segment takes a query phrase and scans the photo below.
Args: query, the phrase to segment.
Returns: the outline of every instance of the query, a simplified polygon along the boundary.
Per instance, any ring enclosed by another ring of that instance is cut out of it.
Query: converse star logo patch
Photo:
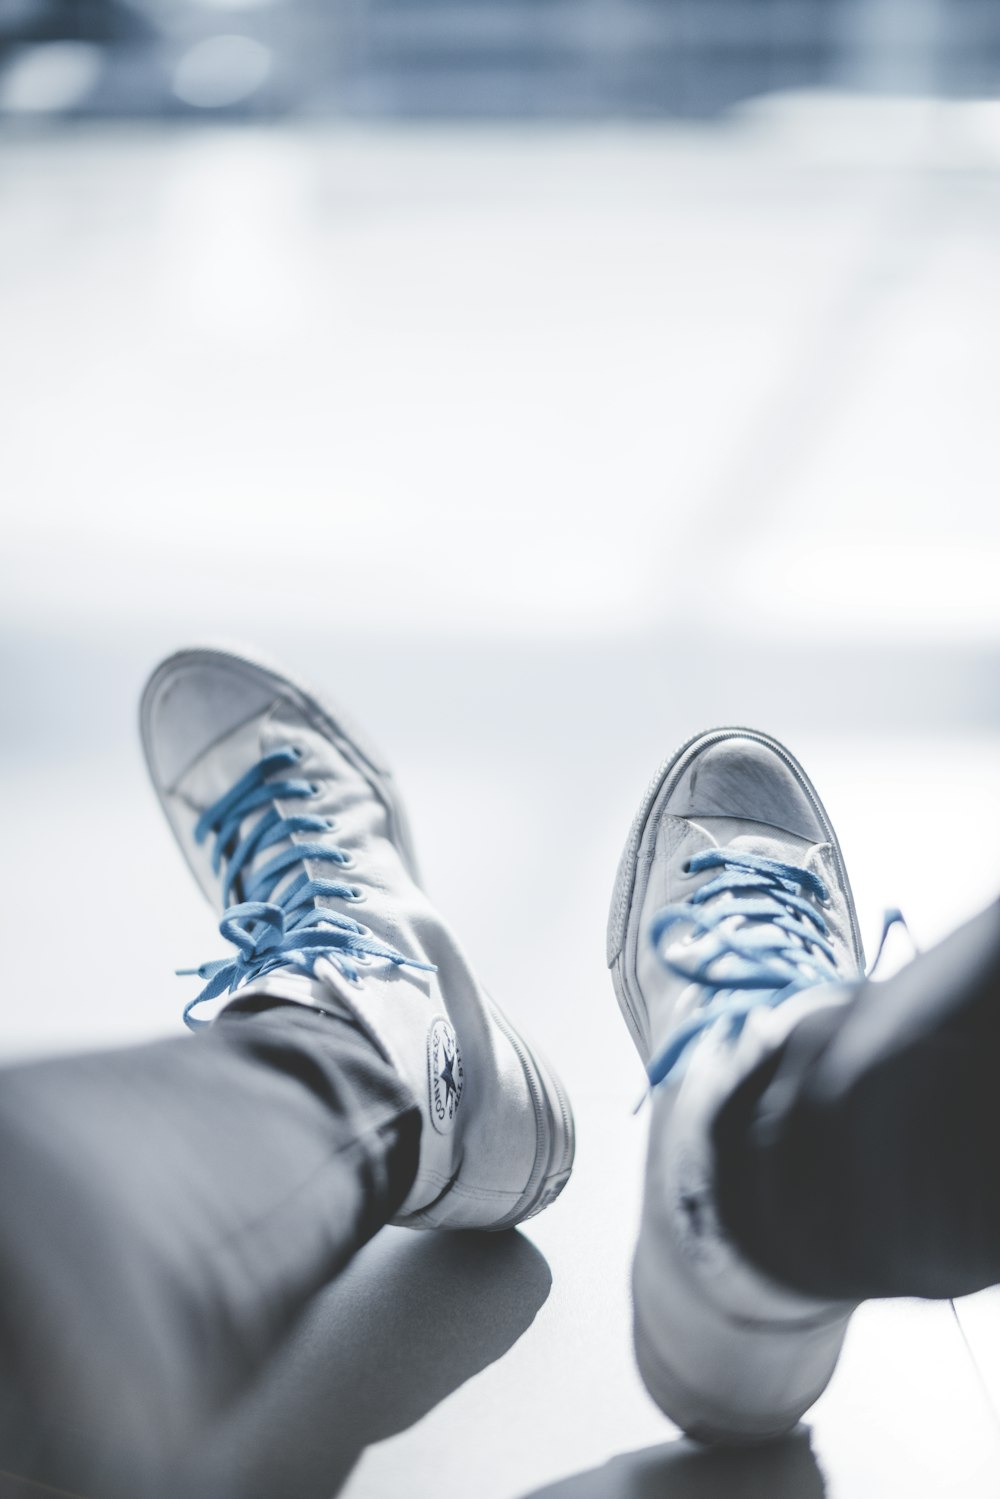
[[[428,1039],[428,1052],[431,1120],[435,1129],[442,1134],[449,1133],[453,1127],[464,1084],[464,1071],[456,1034],[449,1022],[442,1017],[433,1022]]]

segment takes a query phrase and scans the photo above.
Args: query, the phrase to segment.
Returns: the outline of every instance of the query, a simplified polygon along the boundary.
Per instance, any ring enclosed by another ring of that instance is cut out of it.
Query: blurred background
[[[787,736],[844,785],[843,816],[858,821],[857,881],[872,906],[906,897],[928,939],[993,892],[996,866],[1000,531],[996,416],[1000,371],[1000,8],[986,0],[115,0],[0,0],[0,631],[10,836],[28,809],[23,848],[5,871],[13,892],[43,884],[52,844],[108,780],[86,859],[120,860],[112,819],[145,806],[131,720],[142,676],[164,649],[208,635],[260,645],[330,685],[397,753],[419,825],[465,832],[470,795],[501,908],[470,898],[446,834],[432,869],[501,965],[523,892],[560,847],[574,852],[553,900],[577,949],[595,963],[605,890],[633,803],[661,755],[702,724],[743,720]],[[61,1020],[75,1034],[149,1023],[129,993],[122,1012]],[[31,777],[60,788],[58,820],[46,792],[16,792]],[[82,917],[77,951],[104,938]]]
[[[559,1060],[580,1112],[581,1164],[565,1205],[530,1230],[554,1269],[548,1328],[403,1436],[366,1454],[359,1494],[437,1494],[447,1475],[503,1499],[663,1436],[630,1367],[625,1284],[643,1152],[630,1112],[641,1080],[601,962],[606,901],[634,804],[660,759],[702,726],[742,721],[780,735],[805,762],[840,829],[867,935],[897,901],[926,943],[997,893],[1000,838],[1000,461],[1000,6],[978,0],[0,0],[0,796],[4,809],[0,901],[7,937],[0,1048],[8,1057],[174,1032],[190,984],[172,971],[219,954],[221,945],[155,815],[137,750],[134,704],[146,674],[166,650],[207,637],[257,646],[328,688],[385,744],[409,798],[427,882],[467,941],[489,984]],[[998,1457],[953,1327],[903,1320],[890,1337],[864,1339],[816,1437],[832,1493],[986,1494]],[[530,1421],[531,1392],[558,1366],[565,1395],[549,1431],[512,1448],[494,1413]],[[907,1336],[923,1349],[937,1327],[938,1377],[907,1387]],[[580,1339],[582,1321],[601,1345],[601,1379]],[[618,1468],[607,1493],[633,1493]],[[595,1309],[591,1277],[612,1289]]]
[[[711,118],[739,101],[776,90],[838,86],[976,97],[993,89],[1000,66],[1000,18],[987,0],[673,0],[344,0],[3,0],[0,29],[6,64],[1,99],[6,114],[47,113],[90,117],[181,118],[208,109],[246,118],[329,117],[463,119]]]

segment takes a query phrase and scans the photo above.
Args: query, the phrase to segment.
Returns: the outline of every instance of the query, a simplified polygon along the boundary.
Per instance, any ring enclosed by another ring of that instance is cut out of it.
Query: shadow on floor
[[[195,1460],[197,1482],[185,1481],[185,1493],[258,1499],[291,1494],[297,1499],[328,1499],[339,1490],[367,1446],[408,1428],[474,1375],[502,1356],[530,1325],[549,1292],[552,1277],[543,1255],[520,1234],[426,1234],[388,1228],[378,1235],[314,1304],[264,1379],[241,1404],[207,1462]]]
[[[526,1495],[522,1499],[824,1499],[825,1483],[811,1448],[809,1429],[800,1425],[788,1438],[754,1449],[712,1450],[684,1440],[617,1456],[601,1467],[572,1476]]]

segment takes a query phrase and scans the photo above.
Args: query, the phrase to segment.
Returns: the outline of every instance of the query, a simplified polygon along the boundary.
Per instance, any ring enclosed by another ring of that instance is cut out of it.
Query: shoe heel
[[[632,1270],[635,1358],[647,1391],[665,1415],[693,1439],[715,1445],[747,1445],[771,1441],[789,1432],[824,1391],[836,1367],[851,1311],[820,1321],[791,1323],[757,1322],[731,1316],[707,1301],[658,1235],[655,1247],[640,1240]]]
[[[575,1128],[572,1110],[566,1091],[555,1072],[512,1026],[495,1002],[490,1001],[493,1018],[510,1043],[521,1065],[535,1112],[537,1139],[535,1161],[524,1192],[513,1210],[491,1227],[500,1231],[538,1214],[559,1195],[571,1173],[575,1152]]]

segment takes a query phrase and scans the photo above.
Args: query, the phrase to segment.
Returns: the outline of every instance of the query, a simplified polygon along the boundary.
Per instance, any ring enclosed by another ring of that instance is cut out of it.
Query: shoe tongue
[[[765,823],[757,823],[742,819],[718,817],[700,817],[697,823],[720,848],[731,848],[737,851],[783,862],[804,864],[813,845],[809,840],[789,833]]]
[[[731,818],[699,818],[699,825],[721,848],[785,863],[805,863],[812,845],[809,840],[792,835],[766,824]],[[714,938],[710,933],[704,940],[709,947],[717,939],[718,929]],[[716,903],[726,901],[729,897],[721,894],[711,904],[717,908]],[[775,937],[782,941],[782,933],[775,927]],[[757,923],[758,934],[764,929],[762,923]],[[744,918],[736,918],[738,925]]]
[[[672,1013],[671,1028],[697,1010],[709,998],[728,993],[726,980],[734,978],[733,967],[742,968],[744,961],[731,953],[719,952],[719,947],[726,948],[729,937],[736,943],[747,920],[745,915],[722,919],[719,924],[700,937],[679,937],[676,946],[678,960],[696,967],[700,958],[714,957],[712,964],[713,981],[705,984],[694,981],[682,992]],[[719,847],[776,861],[807,866],[816,846],[809,840],[768,824],[735,818],[699,816],[696,824],[711,843]],[[753,923],[757,940],[770,932],[777,948],[789,944],[789,933],[767,921],[757,920]],[[705,909],[723,913],[731,895],[722,892],[707,903]],[[760,899],[762,914],[769,913],[768,897],[762,888]],[[720,875],[722,870],[706,871],[705,884]],[[667,1037],[654,1037],[654,1042],[663,1043]],[[754,899],[743,895],[740,900]]]

